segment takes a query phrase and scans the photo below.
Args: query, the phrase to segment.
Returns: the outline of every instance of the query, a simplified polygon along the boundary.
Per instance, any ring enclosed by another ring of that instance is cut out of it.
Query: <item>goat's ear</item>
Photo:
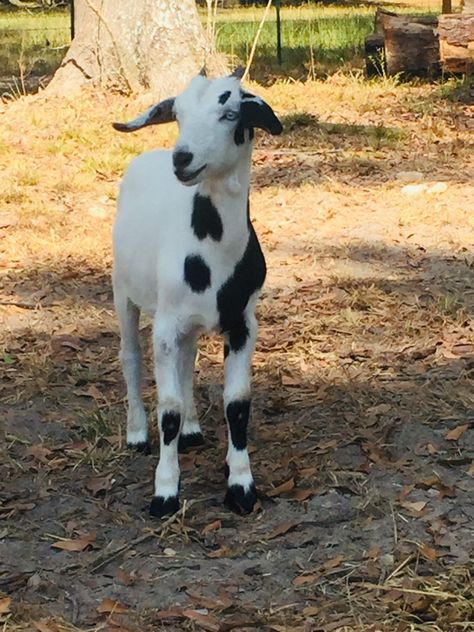
[[[249,93],[243,93],[242,97],[240,113],[241,119],[241,123],[244,127],[249,128],[254,127],[262,129],[268,133],[275,135],[281,134],[283,128],[281,123],[270,106],[263,100]]]
[[[173,107],[175,100],[174,98],[169,98],[151,107],[142,114],[133,120],[127,123],[113,123],[113,127],[118,131],[125,132],[131,132],[150,125],[155,125],[170,122],[176,120],[176,118]]]

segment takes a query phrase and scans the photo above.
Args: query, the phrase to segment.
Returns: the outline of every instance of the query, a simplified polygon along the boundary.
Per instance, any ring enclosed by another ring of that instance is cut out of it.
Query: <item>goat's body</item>
[[[258,125],[261,116],[277,134],[282,128],[268,105],[241,91],[239,81],[230,77],[209,82],[198,77],[178,100],[181,113],[181,138],[186,132],[195,145],[193,153],[186,144],[181,150],[147,152],[132,161],[123,179],[114,229],[114,297],[121,334],[121,358],[128,396],[127,442],[143,450],[148,444],[148,427],[141,391],[141,356],[138,328],[140,310],[152,316],[155,374],[159,397],[160,458],[155,475],[155,493],[150,510],[153,516],[162,516],[177,510],[179,482],[178,444],[187,447],[203,441],[193,397],[193,379],[197,337],[201,331],[217,330],[223,334],[225,363],[224,404],[229,433],[227,458],[228,474],[227,506],[240,513],[251,511],[257,499],[247,449],[247,429],[250,411],[250,371],[257,330],[255,305],[266,274],[265,262],[257,237],[250,221],[248,203],[253,127],[246,128],[236,114],[236,104],[243,99],[253,125]],[[167,101],[152,108],[130,125],[130,130],[146,125],[150,117],[168,116],[171,105]],[[199,119],[189,120],[190,107],[202,101],[207,104]],[[220,134],[221,144],[206,146],[213,134]]]

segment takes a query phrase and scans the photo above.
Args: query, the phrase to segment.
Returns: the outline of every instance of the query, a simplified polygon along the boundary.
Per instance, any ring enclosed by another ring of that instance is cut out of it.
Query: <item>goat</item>
[[[160,442],[160,453],[150,514],[159,517],[174,513],[179,509],[179,450],[202,443],[203,439],[193,398],[193,379],[197,338],[201,331],[219,330],[223,335],[225,366],[224,405],[229,437],[226,461],[227,487],[224,504],[239,515],[251,512],[257,498],[247,450],[247,432],[250,410],[250,383],[251,361],[257,333],[255,305],[266,275],[265,260],[249,216],[248,196],[254,128],[260,128],[271,134],[281,134],[282,126],[272,109],[260,98],[241,89],[241,71],[236,71],[231,75],[212,80],[197,75],[179,96],[162,101],[128,123],[114,123],[117,131],[134,131],[146,126],[178,121],[179,135],[174,151],[156,150],[143,153],[132,161],[122,180],[113,235],[114,254],[113,277],[114,300],[121,334],[120,356],[127,389],[127,444],[149,453],[147,420],[141,393],[141,355],[138,330],[140,309],[152,316],[156,384],[159,396],[158,415]]]

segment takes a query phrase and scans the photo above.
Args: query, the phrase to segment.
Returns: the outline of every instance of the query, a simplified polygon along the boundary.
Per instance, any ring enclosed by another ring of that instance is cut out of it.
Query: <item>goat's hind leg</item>
[[[180,365],[180,376],[184,401],[184,419],[178,443],[178,451],[181,452],[189,448],[198,446],[204,444],[204,438],[199,423],[196,409],[194,401],[193,384],[194,376],[194,370],[197,348],[197,336],[193,332],[183,338],[180,353],[181,358]]]
[[[146,453],[150,453],[150,447],[148,439],[148,424],[141,391],[142,369],[142,356],[139,338],[139,319],[140,311],[138,307],[131,302],[129,298],[114,288],[114,301],[121,335],[120,356],[124,378],[126,383],[128,404],[127,419],[127,445],[139,451]]]

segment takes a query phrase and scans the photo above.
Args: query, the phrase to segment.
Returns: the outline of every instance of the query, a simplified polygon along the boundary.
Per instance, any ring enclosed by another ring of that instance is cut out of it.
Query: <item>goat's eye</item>
[[[239,113],[235,111],[226,111],[221,118],[221,120],[223,120],[234,121],[238,119]]]

